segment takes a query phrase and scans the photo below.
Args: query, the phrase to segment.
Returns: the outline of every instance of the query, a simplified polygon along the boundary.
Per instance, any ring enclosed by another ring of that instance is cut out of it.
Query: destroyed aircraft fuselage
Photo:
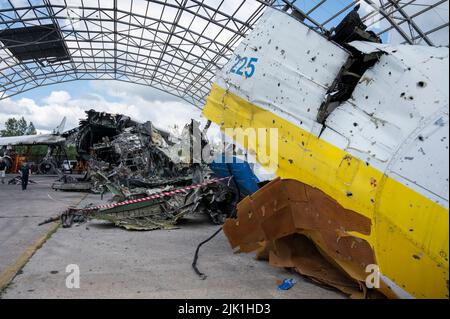
[[[92,191],[99,193],[112,192],[113,202],[121,205],[113,209],[99,210],[94,214],[88,213],[92,210],[88,206],[84,214],[90,218],[110,221],[127,229],[142,230],[165,229],[174,227],[178,219],[189,213],[205,213],[210,216],[213,223],[221,224],[235,212],[235,205],[239,198],[234,190],[227,185],[218,183],[205,185],[195,190],[188,188],[182,193],[177,193],[154,202],[135,202],[161,191],[172,192],[178,187],[200,184],[213,177],[212,171],[204,163],[202,156],[209,153],[208,141],[200,129],[200,124],[193,120],[184,129],[181,137],[175,137],[154,127],[151,122],[139,123],[124,115],[115,115],[92,110],[87,112],[87,119],[80,121],[80,126],[71,133],[76,145],[79,157],[88,162],[88,172],[85,178],[79,181],[66,175],[53,185],[54,189],[65,190],[72,189],[77,191],[86,186]],[[73,220],[70,216],[80,216],[80,210],[70,210],[64,214],[64,223],[67,227]]]
[[[218,124],[225,130],[236,127],[249,131],[262,128],[278,132],[278,143],[274,152],[276,159],[276,175],[286,179],[293,179],[324,192],[344,208],[371,220],[371,235],[349,229],[340,230],[342,239],[355,236],[369,243],[375,253],[375,264],[379,267],[382,292],[404,298],[448,298],[448,240],[449,236],[448,207],[449,195],[448,146],[448,48],[384,44],[358,41],[349,43],[345,35],[339,45],[291,16],[274,9],[267,9],[255,28],[237,48],[232,59],[218,72],[203,113],[210,120]],[[262,158],[274,148],[229,136]],[[234,67],[244,57],[256,61],[243,77]],[[331,260],[335,260],[334,251],[327,247],[320,251]],[[345,266],[345,272],[353,278],[358,278],[349,266]],[[334,217],[339,221],[349,214]],[[356,30],[353,23],[350,30]]]

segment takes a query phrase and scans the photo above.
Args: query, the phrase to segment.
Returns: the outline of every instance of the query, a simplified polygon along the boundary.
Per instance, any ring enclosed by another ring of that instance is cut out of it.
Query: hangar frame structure
[[[360,13],[364,22],[387,42],[426,45],[448,45],[448,0],[229,0],[5,0],[0,3],[0,100],[25,92],[37,87],[76,80],[114,80],[136,83],[156,88],[177,96],[198,107],[202,107],[209,93],[216,71],[225,65],[242,39],[252,30],[268,5],[294,14],[316,31],[326,34],[358,3],[362,8]]]

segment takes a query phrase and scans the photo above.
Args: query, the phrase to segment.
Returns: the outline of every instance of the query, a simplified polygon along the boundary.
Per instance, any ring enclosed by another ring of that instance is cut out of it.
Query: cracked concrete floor
[[[248,298],[289,298],[302,299],[317,298],[321,299],[334,298],[344,298],[344,296],[334,291],[324,289],[287,270],[272,267],[266,262],[256,261],[252,254],[234,254],[222,233],[202,248],[199,261],[199,268],[209,276],[204,282],[197,277],[191,267],[192,260],[196,246],[217,230],[217,226],[211,225],[207,218],[196,216],[181,221],[179,229],[168,231],[132,232],[114,227],[107,223],[95,221],[69,229],[58,229],[44,245],[33,256],[4,292],[1,298],[188,298],[227,298],[231,299]],[[14,260],[24,248],[47,229],[37,227],[37,223],[46,218],[54,215],[70,203],[76,202],[83,195],[74,193],[56,193],[44,187],[45,180],[41,180],[41,184],[30,187],[30,193],[22,194],[18,186],[10,187],[0,186],[0,198],[2,203],[0,225],[0,265],[6,266]],[[74,263],[80,267],[80,289],[70,289],[66,288],[66,266]],[[292,290],[282,292],[277,290],[277,281],[287,278],[296,278],[298,283]],[[99,196],[91,195],[82,201],[82,205],[100,202]],[[48,194],[56,201],[49,199]]]

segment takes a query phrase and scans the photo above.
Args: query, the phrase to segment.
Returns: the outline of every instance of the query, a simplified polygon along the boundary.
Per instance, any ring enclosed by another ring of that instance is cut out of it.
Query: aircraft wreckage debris
[[[227,220],[222,228],[233,249],[239,247],[238,252],[247,253],[257,251],[259,259],[269,260],[270,264],[277,267],[290,268],[320,284],[333,287],[355,298],[364,298],[368,294],[364,283],[367,277],[366,266],[376,263],[373,250],[367,241],[362,238],[371,234],[371,220],[352,211],[346,210],[330,197],[321,191],[295,180],[286,180],[276,179],[239,203],[237,218]],[[387,287],[382,287],[380,291],[388,295]]]
[[[189,212],[189,208],[195,205],[198,201],[191,201],[169,211],[160,212],[159,208],[163,203],[167,203],[171,198],[204,188],[214,184],[226,181],[230,182],[231,177],[209,180],[202,183],[152,195],[148,197],[133,199],[121,202],[90,207],[80,209],[76,208],[70,208],[60,216],[48,220],[40,224],[40,226],[61,219],[64,227],[70,227],[73,222],[83,222],[89,219],[94,219],[110,221],[119,226],[127,229],[140,230],[169,229],[173,229],[177,220]]]
[[[201,132],[199,123],[193,120],[187,125],[179,137],[155,128],[151,122],[139,123],[124,115],[101,113],[92,110],[87,112],[87,119],[80,122],[81,126],[63,135],[69,140],[73,140],[77,147],[78,154],[87,164],[87,174],[79,180],[65,174],[52,186],[54,190],[71,191],[87,190],[102,195],[110,191],[113,195],[112,202],[94,207],[70,208],[60,216],[48,220],[40,224],[61,220],[64,228],[71,227],[73,223],[85,222],[89,219],[105,220],[129,230],[173,229],[180,218],[191,213],[206,213],[214,224],[222,225],[226,218],[234,215],[236,204],[241,196],[232,182],[232,172],[216,177],[214,170],[217,166],[209,167],[203,157],[212,154],[205,134],[209,125]]]

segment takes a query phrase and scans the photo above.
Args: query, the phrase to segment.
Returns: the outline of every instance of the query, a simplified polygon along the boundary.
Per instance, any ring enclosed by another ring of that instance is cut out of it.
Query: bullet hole
[[[411,229],[408,231],[413,232],[414,232],[414,229]]]
[[[278,83],[278,87],[282,86],[281,85],[281,83]]]
[[[348,192],[347,191],[346,196],[350,198],[353,197],[353,193],[352,192]]]
[[[369,96],[366,96],[365,99],[368,100],[369,98]]]
[[[277,121],[273,120],[273,124],[277,123],[275,122]]]
[[[309,108],[308,107],[307,112],[310,112],[312,110]]]
[[[279,48],[277,45],[275,49],[278,50]]]
[[[413,255],[413,258],[417,260],[421,260],[421,257],[418,255]]]
[[[419,136],[418,139],[423,142],[425,141],[425,138],[423,136]]]
[[[289,163],[292,165],[294,162],[292,159],[289,159]]]
[[[311,59],[313,62],[316,61],[317,57],[312,57]]]
[[[281,50],[281,54],[284,55],[285,54],[285,50]]]
[[[356,123],[353,123],[354,128],[355,127],[358,127],[359,125],[359,124],[355,122]]]
[[[371,178],[371,186],[373,187],[377,187],[377,180],[375,178]]]
[[[60,272],[58,271],[54,270],[49,272],[52,274],[57,274]]]
[[[411,96],[410,95],[409,100],[413,101],[411,100],[414,100],[414,98],[415,97]]]
[[[421,82],[418,82],[417,86],[418,84],[418,87],[422,88],[426,87],[426,83],[423,81],[419,81]]]
[[[402,93],[401,93],[400,97],[404,98],[406,95],[406,93],[404,92]]]

